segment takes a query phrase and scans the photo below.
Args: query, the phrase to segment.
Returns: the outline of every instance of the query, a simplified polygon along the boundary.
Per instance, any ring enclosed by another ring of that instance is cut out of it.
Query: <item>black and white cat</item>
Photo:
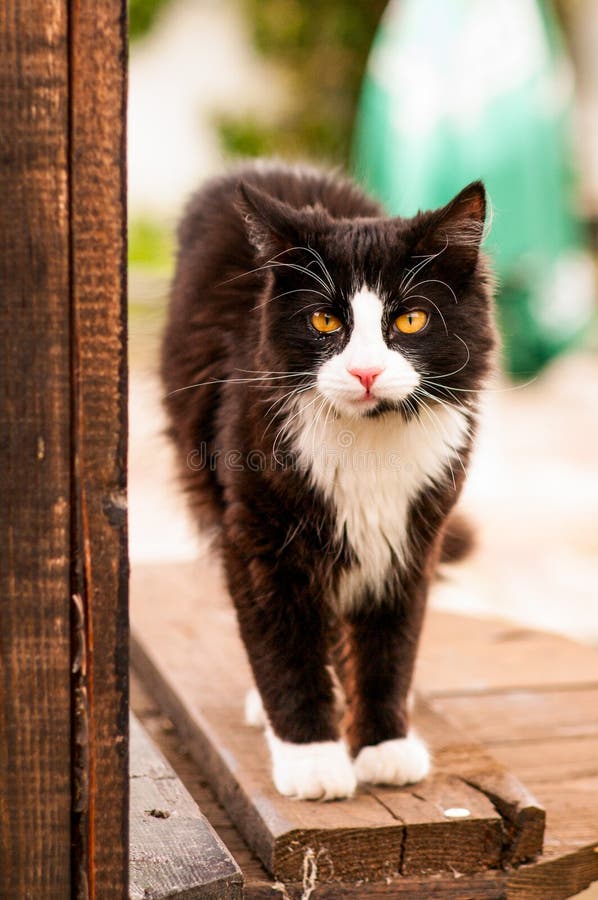
[[[276,787],[281,793],[307,799],[348,797],[358,781],[395,784],[416,782],[429,772],[428,749],[409,728],[407,702],[429,585],[451,534],[450,514],[462,487],[475,429],[479,391],[491,370],[495,340],[490,276],[480,248],[485,216],[485,193],[481,182],[471,184],[445,207],[410,218],[390,218],[353,183],[311,169],[259,163],[207,183],[192,200],[179,230],[180,248],[161,360],[171,432],[178,448],[186,485],[198,522],[217,531],[228,584],[263,707]],[[334,667],[348,699],[343,722],[335,700]],[[260,700],[253,694],[250,715],[260,715]]]

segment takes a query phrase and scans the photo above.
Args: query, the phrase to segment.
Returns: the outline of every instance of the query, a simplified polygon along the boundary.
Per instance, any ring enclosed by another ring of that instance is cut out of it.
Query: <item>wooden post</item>
[[[125,169],[126,25],[124,0],[27,0],[4,0],[0,11],[0,491],[0,896],[53,898],[127,896],[127,755],[128,653],[125,467],[126,463],[126,240]]]

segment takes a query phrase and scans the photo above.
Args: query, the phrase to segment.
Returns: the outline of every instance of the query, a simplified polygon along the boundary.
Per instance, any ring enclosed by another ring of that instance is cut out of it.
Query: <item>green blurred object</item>
[[[160,10],[170,0],[129,0],[128,7],[128,16],[129,34],[131,41],[143,36],[150,30]]]
[[[393,0],[387,9],[373,45],[361,97],[354,147],[356,176],[395,214],[408,215],[444,204],[467,183],[481,177],[486,183],[495,214],[486,247],[493,258],[500,284],[499,305],[507,370],[517,378],[532,375],[556,354],[573,344],[590,322],[593,302],[593,275],[582,228],[573,208],[575,193],[569,142],[573,89],[572,73],[552,10],[536,0]]]
[[[137,266],[162,272],[168,272],[172,269],[174,254],[174,236],[168,228],[151,220],[136,218],[129,221],[128,236],[128,260],[130,265]]]
[[[288,159],[311,160],[348,163],[355,110],[367,57],[375,32],[387,0],[283,0],[239,0],[250,31],[254,48],[269,65],[272,76],[284,83],[287,96],[284,107],[273,112],[266,100],[262,114],[256,113],[251,117],[228,112],[215,116],[215,123],[224,152],[230,156],[258,156],[276,154]]]

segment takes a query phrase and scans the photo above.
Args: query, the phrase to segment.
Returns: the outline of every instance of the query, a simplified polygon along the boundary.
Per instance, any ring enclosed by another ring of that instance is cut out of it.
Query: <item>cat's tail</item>
[[[440,561],[444,563],[451,563],[460,561],[469,555],[475,549],[475,535],[473,527],[469,520],[461,513],[457,512],[450,515],[444,531]]]

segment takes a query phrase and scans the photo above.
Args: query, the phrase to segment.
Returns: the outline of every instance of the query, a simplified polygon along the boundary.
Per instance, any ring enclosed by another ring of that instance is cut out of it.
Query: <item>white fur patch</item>
[[[264,728],[268,721],[258,689],[253,687],[247,691],[245,699],[244,718],[247,725],[258,728]]]
[[[366,589],[381,598],[395,556],[401,566],[406,566],[409,543],[407,524],[410,505],[425,488],[445,477],[458,463],[457,455],[464,445],[468,430],[467,418],[461,409],[448,404],[432,403],[409,421],[392,412],[373,418],[363,416],[365,390],[359,379],[349,373],[349,368],[382,368],[371,389],[375,398],[397,401],[411,395],[420,378],[405,356],[385,345],[382,333],[382,302],[373,292],[363,289],[353,298],[354,329],[347,345],[341,353],[324,363],[318,374],[318,390],[330,402],[326,412],[311,392],[302,396],[292,424],[293,440],[300,464],[314,485],[334,507],[337,539],[345,535],[356,558],[356,564],[343,574],[334,602],[342,611],[358,603]]]
[[[395,556],[401,566],[408,565],[409,536],[407,530],[409,507],[423,489],[444,477],[451,467],[458,467],[457,455],[464,443],[468,429],[466,415],[458,408],[438,405],[431,414],[405,421],[393,413],[372,419],[336,417],[314,423],[306,407],[304,424],[295,433],[295,442],[300,462],[314,485],[334,507],[337,538],[346,537],[356,557],[357,563],[342,576],[335,602],[345,609],[357,603],[366,588],[377,597],[381,596]]]
[[[297,744],[283,741],[268,727],[266,732],[272,759],[272,777],[277,790],[283,795],[299,799],[312,800],[322,799],[327,800],[347,798],[353,795],[357,783],[353,765],[343,741],[332,741]]]
[[[398,351],[390,349],[384,340],[382,329],[383,303],[374,292],[364,287],[356,293],[352,300],[353,325],[349,341],[342,351],[325,362],[319,371],[317,381],[319,392],[347,415],[357,415],[374,408],[379,400],[396,401],[407,398],[419,384],[419,375],[406,357]],[[350,370],[379,369],[372,392],[375,398],[369,400],[364,398],[365,390],[359,379]]]
[[[425,744],[412,732],[405,738],[388,740],[377,745],[364,747],[357,756],[354,763],[355,772],[359,781],[374,784],[402,785],[415,783],[426,777],[430,770],[430,757]]]

